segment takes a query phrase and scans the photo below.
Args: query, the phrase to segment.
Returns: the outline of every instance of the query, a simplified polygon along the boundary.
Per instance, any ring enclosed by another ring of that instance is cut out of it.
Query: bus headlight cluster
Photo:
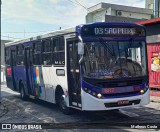
[[[149,86],[146,82],[144,90],[147,91],[149,87]]]
[[[101,92],[100,94],[99,92],[97,95],[98,98],[101,98],[102,96]]]
[[[90,94],[91,95],[92,95],[97,98],[102,98],[102,94],[100,93],[98,93],[88,89],[89,88],[84,88],[84,91]]]
[[[142,88],[140,91],[141,94],[143,94],[148,90],[149,86],[146,82],[143,90]]]
[[[140,93],[143,94],[145,92],[142,88],[142,90],[140,90]]]

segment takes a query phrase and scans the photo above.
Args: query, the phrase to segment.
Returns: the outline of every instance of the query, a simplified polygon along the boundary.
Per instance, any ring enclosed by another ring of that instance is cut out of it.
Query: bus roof
[[[96,23],[86,24],[83,25],[98,25],[100,24],[101,25],[126,25],[135,26],[139,25],[131,22],[94,22]]]
[[[132,26],[130,27],[134,26],[132,27],[137,26],[144,27],[144,26],[137,23],[127,22],[94,22],[96,23],[82,24],[75,27],[80,28],[84,26],[95,26],[99,25],[104,26],[117,26],[115,25],[120,26]],[[77,32],[77,29],[76,30]]]
[[[25,39],[18,40],[11,42],[5,43],[6,48],[7,46],[16,45],[22,43],[24,43],[38,40],[43,38],[47,38],[50,37],[63,35],[70,34],[75,32],[75,28],[67,28],[69,29],[60,30],[47,33],[43,35],[38,36]]]
[[[136,23],[122,22],[96,22],[94,23],[88,24],[84,24],[76,26],[76,28],[70,28],[62,30],[61,30],[50,32],[46,34],[38,36],[25,39],[15,41],[11,42],[5,44],[6,48],[7,46],[16,45],[22,43],[24,43],[34,41],[45,38],[56,36],[65,35],[73,33],[76,33],[76,35],[80,35],[81,29],[84,26],[95,26],[99,25],[106,26],[104,25],[110,26],[114,25],[125,26],[140,26],[144,27],[142,25],[134,24]]]

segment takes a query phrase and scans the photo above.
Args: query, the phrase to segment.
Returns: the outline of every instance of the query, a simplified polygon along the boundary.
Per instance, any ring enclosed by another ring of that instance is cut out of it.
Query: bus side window
[[[52,55],[51,50],[52,52],[51,45],[51,40],[43,40],[43,54],[42,52],[43,58],[43,65],[52,65]]]
[[[64,46],[64,37],[59,37],[57,38],[53,38],[53,64],[56,65],[64,65],[65,63],[65,55],[64,52],[65,54],[64,49],[65,49]]]
[[[42,61],[42,57],[41,54],[42,50],[41,45],[41,41],[38,41],[34,43],[34,50],[33,54],[34,52],[33,59],[33,64],[36,65],[41,65]]]
[[[70,41],[69,44],[69,51],[70,57],[69,55],[70,61],[70,65],[71,69],[76,68],[78,71],[79,69],[79,62],[80,56],[78,54],[78,41],[76,40],[72,41]]]
[[[6,65],[10,65],[10,50],[11,49],[7,48],[5,50],[5,61]]]
[[[24,49],[23,45],[19,45],[18,47],[17,45],[17,65],[22,65],[23,67],[24,63],[24,59],[23,55],[24,53]]]

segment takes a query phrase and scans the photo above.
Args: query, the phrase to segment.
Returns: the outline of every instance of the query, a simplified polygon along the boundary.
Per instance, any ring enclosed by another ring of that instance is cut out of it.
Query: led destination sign
[[[83,27],[81,31],[81,34],[83,37],[96,36],[94,37],[98,36],[96,37],[100,36],[104,37],[111,36],[145,36],[145,30],[141,27],[119,27],[121,26],[117,27],[106,27],[102,26],[104,27],[98,26],[100,27],[90,26],[87,26]]]
[[[94,31],[95,35],[134,35],[136,32],[135,28],[94,28]]]

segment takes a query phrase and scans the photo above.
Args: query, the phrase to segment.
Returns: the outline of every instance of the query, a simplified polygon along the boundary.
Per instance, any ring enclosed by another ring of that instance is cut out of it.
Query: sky
[[[145,6],[145,0],[2,0],[1,11],[1,38],[4,39],[13,39],[13,40],[26,38],[44,34],[45,33],[51,31],[57,30],[61,27],[63,29],[76,26],[77,25],[86,23],[85,22],[85,17],[88,11],[84,8],[88,8],[101,2],[116,4],[129,6],[140,7],[144,8]],[[76,1],[77,1],[83,5],[84,7],[78,5]]]

